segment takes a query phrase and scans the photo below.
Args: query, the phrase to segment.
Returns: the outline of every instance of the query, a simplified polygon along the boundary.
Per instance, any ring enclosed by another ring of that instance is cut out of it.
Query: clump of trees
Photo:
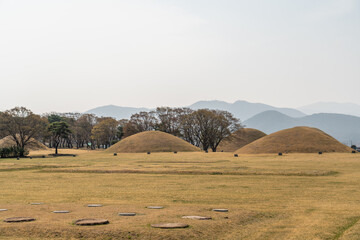
[[[124,126],[124,135],[128,136],[139,132],[153,130],[157,130],[169,133],[182,138],[192,144],[201,148],[206,151],[210,149],[215,152],[220,142],[234,131],[239,130],[242,126],[239,119],[235,118],[232,114],[226,111],[204,109],[196,110],[192,110],[188,108],[176,108],[162,107],[150,112],[142,112],[132,115],[129,121]]]
[[[26,154],[25,148],[33,137],[51,148],[55,148],[55,154],[58,154],[58,148],[87,148],[91,149],[100,148],[106,148],[125,137],[141,132],[155,130],[162,131],[176,136],[182,138],[192,144],[201,148],[206,151],[210,149],[215,152],[219,143],[233,132],[243,127],[240,122],[230,113],[225,111],[204,109],[194,110],[187,108],[180,108],[160,107],[153,111],[147,112],[140,112],[132,115],[130,119],[117,120],[109,117],[98,117],[92,114],[68,113],[50,113],[40,116],[23,107],[17,107],[10,110],[0,113],[0,137],[10,136],[15,142],[21,156]]]
[[[48,130],[47,135],[44,136],[44,142],[48,143],[49,147],[60,148],[87,148],[91,149],[100,148],[106,148],[121,139],[123,135],[122,130],[121,122],[109,117],[97,117],[92,114],[66,113],[61,114],[55,113],[45,114],[48,120]]]

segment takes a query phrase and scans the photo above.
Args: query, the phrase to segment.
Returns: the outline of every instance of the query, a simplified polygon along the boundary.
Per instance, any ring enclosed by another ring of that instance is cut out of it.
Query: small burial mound
[[[266,136],[266,134],[256,129],[250,128],[243,128],[237,131],[236,131],[229,136],[222,140],[218,147],[218,151],[231,152],[233,152],[242,147],[252,142],[265,136]]]
[[[45,145],[33,138],[31,138],[29,142],[26,146],[25,149],[29,151],[46,150],[48,149]],[[12,146],[16,146],[16,143],[11,136],[8,136],[1,139],[0,140],[0,148],[10,147]]]
[[[324,132],[316,128],[306,127],[294,127],[294,128],[282,130],[269,135],[255,141],[237,150],[236,153],[245,154],[275,153],[307,153],[330,152],[351,152],[351,149]]]
[[[200,151],[200,149],[181,139],[177,137],[170,134],[159,131],[146,131],[128,137],[120,141],[106,150],[107,152],[128,153],[135,153],[158,152],[193,152]]]

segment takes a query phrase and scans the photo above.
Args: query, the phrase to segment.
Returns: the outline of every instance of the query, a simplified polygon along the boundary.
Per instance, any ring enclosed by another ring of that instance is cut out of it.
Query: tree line
[[[41,115],[34,114],[32,111],[24,107],[17,107],[0,113],[0,137],[10,136],[19,149],[25,149],[25,147],[32,139],[36,139],[48,146],[55,149],[56,155],[58,148],[87,148],[92,149],[109,147],[124,138],[140,132],[156,130],[161,131],[177,136],[206,151],[210,149],[215,152],[220,142],[232,133],[242,127],[240,120],[236,118],[230,113],[226,111],[204,109],[194,110],[187,108],[181,108],[159,107],[152,111],[146,112],[141,112],[134,114],[128,119],[117,120],[110,117],[98,117],[93,114],[67,113],[49,113]]]

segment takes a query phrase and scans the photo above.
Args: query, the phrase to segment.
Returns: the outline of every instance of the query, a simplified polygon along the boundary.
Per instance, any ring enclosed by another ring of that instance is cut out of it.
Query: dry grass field
[[[280,156],[274,154],[262,155],[240,155],[236,158],[230,153],[155,153],[149,154],[137,153],[116,155],[100,151],[68,150],[60,150],[60,153],[78,154],[76,157],[68,156],[52,158],[14,159],[0,159],[0,209],[9,209],[0,213],[0,239],[360,239],[360,154],[343,153],[307,154],[291,154]],[[107,218],[111,224],[99,226],[75,226],[72,222],[82,218]],[[190,228],[180,229],[154,229],[149,225],[163,222],[178,222],[190,224]],[[3,219],[17,216],[37,218],[35,222],[21,223],[4,223]],[[183,215],[211,216],[212,220],[200,220],[182,219]],[[118,216],[118,212],[136,212],[138,216],[130,217]],[[229,213],[212,212],[213,208],[229,208]],[[53,210],[71,210],[69,214],[53,214]],[[146,209],[150,205],[164,206],[164,210]],[[31,152],[32,156],[53,153],[48,151]],[[104,204],[99,208],[89,208],[86,204]],[[42,202],[44,205],[29,205],[33,202]]]

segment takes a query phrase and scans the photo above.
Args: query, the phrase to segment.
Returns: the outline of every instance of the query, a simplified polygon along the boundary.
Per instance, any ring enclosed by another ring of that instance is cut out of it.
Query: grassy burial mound
[[[129,153],[157,152],[193,152],[200,151],[200,149],[181,139],[170,134],[158,131],[146,131],[128,137],[120,141],[111,147],[107,150],[108,152]]]
[[[309,127],[294,127],[294,128],[282,130],[269,135],[255,141],[237,150],[236,153],[245,154],[272,153],[305,153],[328,152],[351,152],[352,149],[344,145],[329,135],[322,131],[318,129]]]
[[[266,134],[256,129],[250,128],[243,128],[233,133],[222,141],[219,145],[218,147],[218,151],[231,152],[233,152],[246,145],[256,140],[265,136],[266,136]]]
[[[29,151],[46,150],[48,149],[45,145],[33,138],[32,137],[26,146],[25,149]],[[13,140],[11,136],[8,136],[0,140],[0,148],[3,148],[7,147],[16,146],[16,142]]]

